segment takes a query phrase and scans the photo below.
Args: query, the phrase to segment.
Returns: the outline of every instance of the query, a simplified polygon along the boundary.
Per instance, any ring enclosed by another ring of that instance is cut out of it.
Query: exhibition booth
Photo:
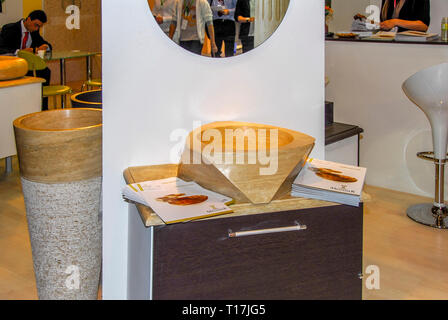
[[[448,127],[446,84],[448,79],[448,24],[446,20],[447,40],[443,40],[443,17],[448,15],[448,5],[442,0],[430,0],[428,29],[412,35],[400,34],[399,11],[408,9],[413,0],[390,1],[397,26],[386,31],[381,23],[384,5],[380,0],[289,1],[244,0],[20,1],[2,1],[1,26],[25,18],[33,10],[44,10],[49,20],[40,28],[40,35],[51,45],[43,51],[36,47],[26,50],[26,39],[21,38],[22,47],[0,55],[1,158],[5,158],[0,186],[7,200],[0,204],[0,228],[7,236],[0,243],[0,251],[26,232],[21,249],[28,258],[18,262],[12,250],[0,258],[0,267],[8,271],[8,285],[32,286],[31,294],[0,288],[0,299],[276,300],[323,299],[441,299],[448,297],[448,288],[427,277],[428,272],[448,281],[442,270],[448,259],[442,253],[448,243],[444,172]],[[7,47],[6,27],[0,37],[0,50]],[[49,83],[37,72],[48,69],[52,73]],[[421,263],[433,251],[431,267]],[[12,221],[21,221],[17,228],[5,227]],[[423,238],[405,243],[416,234]]]

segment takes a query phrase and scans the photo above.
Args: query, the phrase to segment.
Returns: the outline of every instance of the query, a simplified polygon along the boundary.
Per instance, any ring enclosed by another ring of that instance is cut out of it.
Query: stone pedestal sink
[[[101,223],[100,204],[102,172],[102,111],[98,109],[61,109],[29,114],[16,119],[13,124],[15,133],[23,192],[25,201],[28,225],[32,249],[34,268],[39,299],[97,299],[101,265]]]

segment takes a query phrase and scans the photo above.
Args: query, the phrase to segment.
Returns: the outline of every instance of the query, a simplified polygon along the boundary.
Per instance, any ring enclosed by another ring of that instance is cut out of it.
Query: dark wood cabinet
[[[362,280],[358,277],[362,272],[362,250],[363,208],[347,206],[319,200],[292,197],[288,195],[281,199],[265,204],[236,203],[231,206],[233,213],[190,222],[167,225],[147,206],[129,204],[128,236],[127,299],[170,299],[189,300],[203,299],[223,300],[314,299],[362,299]],[[125,170],[124,175],[127,183],[161,179],[178,175],[178,165],[158,165],[154,166],[132,167]],[[297,226],[306,224],[306,229],[253,235],[240,237],[229,237],[229,233],[236,232]]]
[[[342,205],[214,219],[170,225],[155,226],[153,231],[152,284],[152,299],[350,299],[362,299],[362,282],[358,275],[362,273],[362,223],[363,215],[362,206],[358,208]],[[292,226],[296,224],[306,225],[306,229],[293,231],[253,235],[233,238],[229,237],[229,232],[253,230]]]

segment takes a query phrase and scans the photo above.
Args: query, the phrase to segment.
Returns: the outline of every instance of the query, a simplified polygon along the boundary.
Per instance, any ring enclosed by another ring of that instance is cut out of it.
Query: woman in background
[[[430,23],[430,0],[382,0],[381,20],[380,27],[383,30],[391,30],[398,27],[398,32],[409,30],[412,30],[426,32]]]
[[[215,35],[213,23],[213,15],[209,4],[207,0],[175,0],[171,13],[172,19],[169,30],[169,37],[185,49],[194,53],[201,55],[202,48],[204,42],[206,29],[210,40],[212,55],[216,54],[218,50],[215,40]]]
[[[154,17],[162,30],[164,31],[166,35],[169,35],[169,30],[171,23],[172,19],[173,20],[172,16],[173,8],[175,1],[176,0],[153,0],[152,3],[153,3],[153,7],[151,7],[152,12]],[[150,0],[147,1],[150,2],[150,1]]]

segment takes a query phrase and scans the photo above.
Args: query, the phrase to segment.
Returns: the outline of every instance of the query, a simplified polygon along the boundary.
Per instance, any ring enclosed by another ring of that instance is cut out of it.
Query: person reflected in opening
[[[176,0],[172,8],[172,20],[169,31],[169,37],[179,44],[182,47],[191,52],[201,55],[206,30],[210,40],[212,56],[218,51],[215,41],[215,35],[213,23],[213,15],[209,4],[207,0]]]
[[[242,52],[248,52],[254,48],[254,38],[255,4],[255,0],[237,0],[235,12],[235,20],[240,23],[239,38],[241,40],[242,48]]]
[[[213,13],[213,23],[215,31],[216,42],[218,49],[217,57],[222,57],[222,48],[223,42],[225,47],[224,53],[226,58],[234,55],[236,30],[235,23],[235,17],[236,0],[209,0]]]
[[[426,32],[430,23],[430,0],[382,0],[381,19],[380,26],[381,30],[402,32],[400,31],[412,30]]]
[[[165,34],[169,36],[169,29],[172,21],[172,17],[173,7],[176,0],[148,0],[153,15],[156,21]]]

